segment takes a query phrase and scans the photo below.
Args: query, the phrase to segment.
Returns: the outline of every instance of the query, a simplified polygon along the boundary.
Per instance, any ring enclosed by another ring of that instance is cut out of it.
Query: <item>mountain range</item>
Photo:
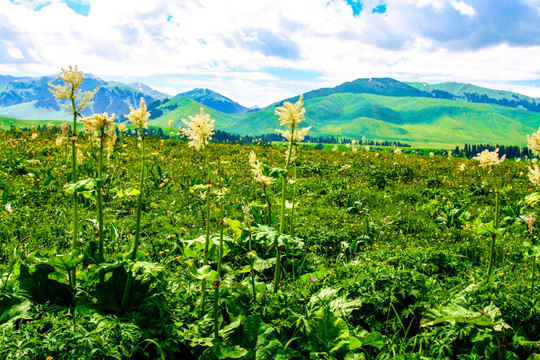
[[[512,92],[484,88],[473,85],[450,82],[441,84],[407,83],[388,78],[368,78],[347,82],[332,88],[321,88],[305,93],[306,125],[311,125],[310,136],[337,136],[408,142],[415,145],[437,146],[458,145],[465,143],[485,143],[515,145],[525,145],[525,134],[537,131],[540,121],[540,100]],[[201,106],[215,119],[217,128],[231,133],[255,135],[274,132],[280,125],[273,111],[285,101],[296,101],[298,96],[274,103],[261,109],[255,108],[249,109],[228,98],[209,89],[197,89],[172,96],[157,91],[141,83],[124,84],[117,82],[109,82],[92,75],[85,74],[82,90],[87,91],[99,88],[94,98],[94,102],[82,115],[105,112],[117,114],[118,121],[124,121],[130,106],[137,107],[142,96],[145,100],[151,113],[150,125],[166,127],[171,119],[178,128],[181,119],[198,113]],[[71,118],[49,91],[49,83],[57,84],[60,80],[52,75],[35,78],[0,75],[0,116],[31,120],[66,120]]]

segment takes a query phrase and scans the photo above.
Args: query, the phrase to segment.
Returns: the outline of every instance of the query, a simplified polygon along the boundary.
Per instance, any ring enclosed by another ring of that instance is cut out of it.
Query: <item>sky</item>
[[[69,65],[78,65],[79,69],[108,81],[142,82],[157,90],[173,95],[196,88],[209,88],[245,106],[262,106],[321,87],[331,87],[359,78],[390,77],[400,81],[419,81],[431,84],[452,81],[517,92],[540,98],[540,0],[180,0],[0,0],[0,74],[16,76],[39,76],[56,74]]]

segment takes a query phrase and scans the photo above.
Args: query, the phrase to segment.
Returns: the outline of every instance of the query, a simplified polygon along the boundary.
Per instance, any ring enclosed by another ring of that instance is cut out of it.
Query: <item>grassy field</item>
[[[153,359],[157,358],[184,359],[473,359],[496,358],[535,359],[540,356],[540,288],[538,272],[538,237],[531,215],[538,217],[538,197],[527,176],[529,162],[505,162],[489,171],[474,160],[402,154],[372,149],[368,151],[299,149],[298,157],[286,175],[280,168],[285,162],[283,147],[209,144],[210,182],[204,168],[205,158],[182,141],[145,139],[146,158],[141,200],[140,243],[135,259],[130,256],[137,235],[137,205],[141,157],[137,139],[120,135],[103,165],[103,176],[98,178],[98,150],[93,139],[81,134],[77,141],[82,154],[78,185],[72,184],[70,149],[54,142],[58,134],[49,130],[32,137],[32,132],[0,132],[0,190],[2,205],[0,216],[0,291],[0,357],[7,359]],[[254,181],[248,155],[253,151],[275,183],[266,187]],[[70,191],[79,192],[77,242],[73,245],[73,196]],[[280,222],[282,175],[288,179],[284,223]],[[104,255],[99,255],[99,222],[104,224]],[[97,194],[100,190],[103,203],[103,218],[98,217]],[[132,278],[128,301],[123,305],[125,285]],[[276,263],[280,262],[281,281],[275,286]],[[206,225],[210,232],[208,252],[204,250]],[[71,285],[68,272],[76,271],[76,283]],[[223,245],[221,266],[219,260],[220,241]]]

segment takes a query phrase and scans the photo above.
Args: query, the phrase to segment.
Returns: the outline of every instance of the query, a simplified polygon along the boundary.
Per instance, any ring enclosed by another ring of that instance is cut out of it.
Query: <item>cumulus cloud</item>
[[[172,2],[168,0],[115,0],[114,5],[108,0],[87,0],[80,2],[69,0],[0,0],[0,69],[17,69],[12,75],[50,74],[69,64],[78,64],[81,69],[109,79],[133,78],[146,79],[149,84],[160,89],[184,91],[191,87],[210,87],[241,103],[265,105],[291,95],[322,86],[331,86],[360,77],[390,76],[402,80],[486,82],[502,84],[509,82],[540,79],[540,66],[536,60],[540,54],[540,0],[361,0],[216,0]],[[315,74],[312,79],[285,77],[271,69],[288,69],[290,74]]]

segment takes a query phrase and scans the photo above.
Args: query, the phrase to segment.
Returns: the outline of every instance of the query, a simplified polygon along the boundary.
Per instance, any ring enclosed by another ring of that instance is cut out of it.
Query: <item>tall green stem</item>
[[[268,187],[265,185],[263,185],[263,191],[265,199],[267,203],[267,224],[271,226],[272,220],[272,215],[271,217],[272,212],[271,207],[271,202],[269,197],[268,197],[266,189]]]
[[[220,229],[219,236],[219,253],[218,258],[217,273],[218,279],[214,283],[214,313],[213,311],[214,319],[214,337],[217,339],[219,336],[219,291],[221,279],[222,263],[223,250],[224,228],[224,201],[222,198],[220,201],[220,221],[219,225]]]
[[[137,207],[136,220],[136,228],[135,239],[132,252],[130,258],[133,262],[136,259],[137,251],[140,241],[140,230],[141,208],[144,180],[145,153],[144,134],[141,130],[141,139],[142,155],[140,173],[140,179],[138,199]],[[128,273],[121,305],[122,311],[126,305],[128,300],[133,279],[133,275],[131,271],[128,270]]]
[[[294,124],[291,128],[291,140],[288,153],[285,169],[285,174],[283,175],[282,182],[281,206],[280,213],[280,223],[279,234],[284,234],[285,226],[285,219],[286,197],[286,186],[287,182],[288,170],[292,154],[294,134],[295,127]],[[275,294],[277,290],[280,280],[281,274],[281,247],[279,244],[279,236],[275,239],[276,255],[276,263],[275,267],[274,280],[273,293]]]
[[[99,185],[97,189],[98,221],[99,248],[100,261],[104,261],[104,246],[103,225],[103,214],[102,193],[102,189]],[[100,136],[99,162],[98,173],[98,178],[101,182],[102,178],[103,155],[103,151],[104,145],[103,146],[104,137],[104,129],[101,129]]]
[[[250,262],[251,282],[252,287],[253,299],[254,303],[256,300],[256,295],[255,280],[254,263],[254,259],[251,252],[252,252],[252,236],[251,225],[252,224],[248,223],[249,239],[249,244]],[[247,221],[250,222],[249,218]]]
[[[490,250],[490,254],[488,271],[488,275],[487,280],[489,281],[490,279],[493,263],[494,252],[495,246],[496,233],[493,233],[492,236]],[[495,230],[497,230],[499,226],[499,193],[497,189],[495,192],[496,199],[495,214]]]
[[[77,126],[77,112],[75,103],[74,98],[74,90],[72,87],[71,92],[71,98],[73,114],[72,144],[72,182],[76,183],[78,179],[77,172],[77,161],[76,157],[77,153],[76,148]],[[73,231],[72,246],[72,250],[76,250],[78,241],[78,203],[77,192],[73,192]],[[70,282],[71,286],[75,286],[76,282],[76,267],[70,273]]]
[[[532,270],[531,283],[531,296],[532,298],[534,294],[535,278],[535,271],[536,263],[535,265],[536,257],[537,256],[533,256]]]
[[[207,186],[206,191],[206,217],[205,219],[206,223],[205,240],[205,244],[203,262],[203,266],[207,265],[208,261],[209,250],[210,236],[210,204],[211,206],[210,197],[211,193],[210,188],[211,183],[210,174],[209,157],[208,150],[209,149],[205,148],[205,166],[207,173],[207,177],[206,182]],[[206,293],[206,279],[203,278],[201,284],[201,295],[200,302],[201,312],[204,311],[204,305]]]

